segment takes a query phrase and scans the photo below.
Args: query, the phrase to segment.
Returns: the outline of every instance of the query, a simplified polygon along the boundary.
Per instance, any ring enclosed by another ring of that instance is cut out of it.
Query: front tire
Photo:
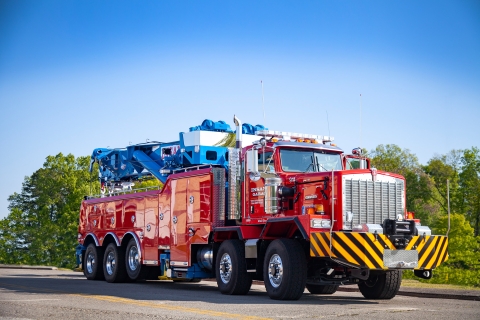
[[[306,284],[306,287],[308,291],[312,294],[332,294],[336,292],[339,286],[337,285],[322,285],[310,284]]]
[[[105,251],[103,262],[104,275],[107,282],[114,283],[124,282],[127,276],[125,264],[125,253],[121,247],[117,247],[115,243],[110,243],[107,247]]]
[[[368,299],[392,299],[398,292],[401,284],[402,276],[402,270],[392,270],[384,272],[371,274],[370,273],[370,277],[366,280],[358,284],[359,289],[363,296]]]
[[[244,295],[248,293],[252,283],[252,279],[251,274],[247,273],[246,264],[244,245],[240,240],[226,240],[221,244],[217,254],[215,268],[216,266],[216,279],[219,290],[222,294],[237,295]]]
[[[103,258],[103,247],[96,247],[94,243],[90,243],[85,252],[83,262],[83,270],[85,277],[89,280],[104,280],[103,266],[102,262]]]
[[[267,249],[264,262],[264,281],[267,292],[270,298],[277,300],[298,300],[302,295],[305,289],[307,274],[307,266],[305,254],[303,248],[299,242],[291,239],[277,239],[270,244]]]

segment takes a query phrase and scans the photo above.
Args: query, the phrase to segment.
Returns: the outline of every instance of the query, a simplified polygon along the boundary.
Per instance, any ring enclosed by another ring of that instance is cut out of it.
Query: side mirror
[[[258,172],[258,150],[254,149],[251,149],[246,151],[246,159],[247,163],[246,170],[247,168],[247,173],[252,173],[257,174]]]

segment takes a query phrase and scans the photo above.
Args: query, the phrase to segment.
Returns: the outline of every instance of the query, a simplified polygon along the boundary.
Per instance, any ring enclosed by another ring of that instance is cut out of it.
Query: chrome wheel
[[[115,269],[116,259],[115,261],[115,256],[114,252],[110,251],[107,256],[106,259],[105,267],[108,274],[108,275],[112,275],[114,273]]]
[[[86,258],[86,267],[87,271],[89,274],[93,274],[94,270],[95,262],[96,264],[95,258],[95,254],[94,256],[93,252],[89,252]]]
[[[222,294],[237,295],[244,295],[249,292],[252,282],[252,274],[247,273],[247,266],[245,256],[245,244],[242,240],[235,239],[224,241],[220,246],[216,255],[215,264],[217,286]]]
[[[230,280],[232,275],[232,261],[230,256],[228,253],[224,253],[221,258],[219,271],[220,273],[220,277],[223,283],[227,284]]]
[[[274,288],[278,288],[281,284],[283,277],[283,265],[281,257],[277,254],[273,254],[269,260],[268,275],[270,283]]]
[[[134,271],[139,267],[140,263],[139,255],[138,250],[136,246],[132,246],[128,252],[128,266],[131,271]]]

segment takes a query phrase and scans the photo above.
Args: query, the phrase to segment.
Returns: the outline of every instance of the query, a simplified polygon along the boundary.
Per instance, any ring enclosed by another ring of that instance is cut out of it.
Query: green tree
[[[15,207],[10,213],[8,217],[1,220],[0,223],[0,262],[7,264],[23,264],[27,263],[29,256],[28,247],[31,242],[31,238],[26,230],[27,230],[28,222],[22,219],[22,211]]]
[[[459,185],[460,189],[459,202],[459,208],[462,213],[464,213],[474,228],[476,237],[479,235],[480,223],[480,150],[474,146],[472,149],[466,149],[463,154],[461,172],[459,175]]]
[[[372,160],[372,164],[378,169],[390,172],[399,173],[397,174],[406,175],[410,171],[414,170],[420,166],[418,162],[418,158],[407,149],[402,150],[400,147],[394,144],[389,144],[385,145],[381,144],[382,145],[377,146],[375,150],[371,151],[369,154]]]
[[[434,198],[435,202],[439,205],[443,213],[448,213],[447,186],[447,179],[449,182],[449,187],[450,205],[451,211],[460,213],[461,211],[459,207],[459,173],[461,165],[463,150],[451,150],[448,154],[440,156],[436,156],[429,161],[423,168],[426,174],[428,174],[433,180],[435,189],[439,196]]]
[[[76,158],[70,154],[66,156],[60,153],[55,156],[48,156],[42,168],[33,173],[30,177],[26,177],[20,193],[15,193],[9,197],[10,215],[1,221],[0,228],[1,242],[0,240],[1,251],[9,253],[0,255],[0,262],[11,263],[43,264],[64,267],[72,267],[74,263],[73,256],[78,225],[78,213],[81,201],[84,195],[88,194],[91,187],[91,183],[96,180],[95,176],[89,173],[89,157],[82,157]]]
[[[480,238],[474,235],[474,231],[470,224],[462,214],[451,214],[450,231],[448,235],[449,245],[448,244],[449,259],[436,270],[433,275],[432,281],[438,283],[452,283],[464,285],[480,286],[480,246],[479,244]],[[446,234],[448,226],[447,216],[443,216],[432,225],[432,229],[435,234]]]
[[[408,211],[414,211],[416,216],[424,220],[427,224],[433,220],[438,212],[438,207],[432,199],[435,197],[434,186],[434,182],[422,169],[418,161],[418,158],[407,149],[402,149],[398,146],[393,144],[378,145],[370,154],[373,166],[380,170],[399,174],[405,177],[407,194],[406,205]]]
[[[76,158],[70,154],[66,156],[60,153],[55,156],[48,156],[42,168],[36,171],[30,176],[25,178],[20,193],[15,193],[9,197],[9,206],[10,212],[7,218],[0,221],[0,263],[16,264],[49,265],[64,267],[71,267],[75,265],[74,252],[77,241],[78,217],[80,205],[84,196],[88,194],[100,194],[100,185],[94,169],[93,174],[89,172],[90,157],[80,157]],[[136,182],[135,188],[148,188],[161,187],[161,183],[156,179],[147,179]]]

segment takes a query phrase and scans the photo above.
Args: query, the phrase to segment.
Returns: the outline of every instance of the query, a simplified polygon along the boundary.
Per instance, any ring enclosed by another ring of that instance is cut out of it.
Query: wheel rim
[[[220,277],[223,283],[227,284],[230,280],[232,275],[232,263],[230,255],[228,253],[224,253],[221,258],[219,270],[220,274]]]
[[[129,251],[128,254],[128,264],[129,268],[131,271],[135,271],[138,268],[139,264],[140,264],[138,251],[136,246],[132,246]]]
[[[373,278],[372,276],[370,277],[364,282],[367,287],[372,288],[377,284],[378,280],[378,276],[374,276]]]
[[[95,257],[93,253],[91,252],[89,252],[86,258],[86,268],[88,273],[91,274],[93,273],[93,269],[95,265]]]
[[[105,268],[106,267],[107,274],[111,275],[114,273],[115,267],[116,262],[114,253],[113,252],[109,252],[107,256]]]
[[[281,257],[277,254],[273,254],[275,255],[272,255],[269,261],[268,274],[269,280],[271,285],[275,288],[279,287],[281,284],[283,277],[283,265]]]

